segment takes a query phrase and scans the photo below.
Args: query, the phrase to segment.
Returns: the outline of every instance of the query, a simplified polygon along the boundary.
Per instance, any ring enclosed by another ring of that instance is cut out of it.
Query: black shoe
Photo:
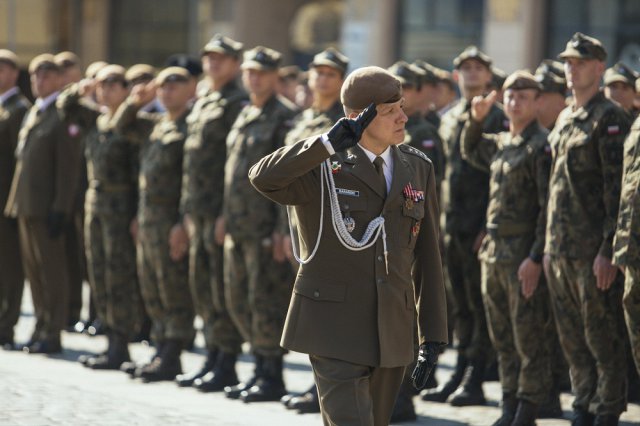
[[[462,384],[454,394],[450,402],[452,406],[463,407],[461,406],[484,405],[486,401],[483,391],[482,384],[484,374],[484,366],[482,362],[478,362],[477,364],[473,364],[467,368]]]
[[[574,410],[574,416],[571,423],[571,426],[594,426],[595,416],[586,410],[578,408]]]
[[[464,377],[464,374],[468,365],[468,360],[464,355],[458,354],[456,365],[454,372],[448,381],[441,387],[434,391],[433,390],[427,391],[423,391],[421,397],[423,401],[438,402],[445,403],[449,397],[460,385]],[[435,371],[430,375],[435,377]]]
[[[299,396],[292,398],[288,406],[288,408],[297,410],[299,414],[316,413],[320,413],[320,408],[319,399],[316,386],[313,386],[309,391]]]
[[[390,420],[391,423],[398,423],[414,421],[417,419],[414,406],[411,395],[401,392],[398,396],[395,403]]]
[[[162,352],[148,365],[136,372],[136,376],[140,378],[145,382],[170,381],[174,381],[177,375],[182,374],[182,370],[180,356],[184,343],[177,339],[168,339],[162,347]]]
[[[278,401],[287,393],[282,377],[283,363],[282,355],[277,356],[262,357],[262,373],[256,382],[255,385],[241,392],[240,397],[245,403],[259,402]]]
[[[251,388],[255,384],[258,379],[254,377],[249,380],[250,381],[238,383],[237,385],[231,386],[227,386],[224,388],[225,396],[231,399],[239,399],[242,392],[247,390]]]
[[[520,400],[516,414],[511,426],[536,426],[537,409],[537,405],[529,401],[524,400]]]
[[[295,398],[303,395],[305,393],[296,392],[292,392],[294,393],[289,393],[283,396],[280,400],[280,401],[285,407],[289,409],[291,408],[290,404],[293,398]]]
[[[23,351],[30,354],[56,354],[62,352],[62,348],[59,340],[40,340],[42,341],[37,341],[28,346],[23,348]]]
[[[210,351],[207,356],[207,358],[201,369],[191,373],[178,375],[176,378],[176,383],[181,387],[188,387],[193,386],[195,381],[202,378],[213,370],[218,356],[218,350],[214,351]]]
[[[502,413],[501,417],[494,422],[491,426],[510,426],[515,418],[518,405],[518,401],[514,393],[503,393],[503,395],[501,403]]]
[[[618,426],[619,422],[619,417],[618,415],[610,414],[600,414],[595,417],[594,426]]]
[[[541,419],[553,418],[557,418],[559,419],[563,418],[563,412],[561,406],[560,398],[558,392],[551,392],[546,402],[538,406],[538,413],[537,417]]]
[[[106,353],[97,357],[93,357],[88,359],[86,366],[95,370],[118,370],[124,362],[130,362],[130,358],[128,348],[128,341],[124,336],[111,333],[109,336],[109,346]]]

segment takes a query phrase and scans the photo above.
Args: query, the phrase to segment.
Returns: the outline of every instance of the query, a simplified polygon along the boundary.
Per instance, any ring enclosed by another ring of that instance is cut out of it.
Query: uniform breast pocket
[[[359,238],[366,228],[370,219],[368,218],[366,213],[367,209],[367,202],[365,197],[360,191],[340,188],[335,188],[338,192],[338,201],[342,215],[342,219],[346,227],[347,231],[357,238]]]
[[[567,161],[569,169],[579,173],[584,172],[597,171],[599,161],[594,144],[590,143],[591,141],[588,135],[584,134],[581,134],[568,141],[567,146]]]
[[[414,247],[421,228],[424,215],[424,201],[414,202],[410,200],[405,200],[402,207],[402,217],[400,231],[400,242],[406,242],[406,245],[412,248]]]

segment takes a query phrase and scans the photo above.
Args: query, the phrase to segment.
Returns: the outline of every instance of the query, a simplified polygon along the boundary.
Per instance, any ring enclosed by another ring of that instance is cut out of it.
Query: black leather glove
[[[422,390],[425,386],[428,378],[435,366],[436,366],[441,349],[442,343],[431,342],[427,342],[419,346],[418,358],[416,364],[416,365],[412,373],[411,378],[413,385],[417,390]]]
[[[49,237],[53,239],[57,239],[61,235],[65,225],[65,214],[61,212],[51,211],[48,216],[46,224],[48,229]]]
[[[328,139],[335,152],[343,151],[348,148],[354,146],[360,139],[364,130],[377,115],[376,105],[372,103],[366,108],[354,119],[344,117],[337,121],[327,134]]]

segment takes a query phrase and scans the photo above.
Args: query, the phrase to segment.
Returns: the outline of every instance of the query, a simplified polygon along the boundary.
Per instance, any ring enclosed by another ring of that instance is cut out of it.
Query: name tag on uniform
[[[359,191],[346,189],[340,188],[336,188],[336,191],[338,195],[343,195],[353,197],[359,197]]]

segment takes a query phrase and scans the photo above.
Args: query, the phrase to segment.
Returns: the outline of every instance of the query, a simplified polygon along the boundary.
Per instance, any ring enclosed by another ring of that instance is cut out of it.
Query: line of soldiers
[[[243,52],[243,44],[217,34],[200,51],[206,79],[198,83],[197,68],[180,60],[156,74],[150,65],[138,64],[127,70],[117,64],[94,63],[81,81],[69,56],[39,55],[28,68],[36,101],[33,107],[16,87],[18,60],[12,52],[0,50],[0,200],[6,207],[0,222],[0,342],[13,348],[13,328],[18,320],[24,273],[30,284],[37,322],[26,353],[60,353],[60,333],[80,311],[71,296],[82,279],[78,240],[84,235],[87,272],[97,317],[106,325],[108,351],[81,359],[89,369],[120,369],[147,382],[167,380],[249,402],[279,400],[302,413],[320,411],[315,385],[301,395],[287,394],[282,375],[284,350],[278,345],[296,269],[286,211],[256,193],[246,175],[252,164],[279,147],[328,130],[344,113],[339,98],[349,59],[331,47],[317,55],[310,65],[307,88],[301,85],[286,98],[277,93],[290,72],[279,74],[282,54],[262,46]],[[388,70],[402,82],[407,121],[405,142],[422,151],[433,161],[443,210],[449,310],[458,356],[452,377],[439,388],[433,375],[422,399],[460,406],[485,404],[482,383],[491,377],[496,358],[503,392],[502,415],[495,425],[534,424],[536,417],[560,417],[559,392],[566,389],[566,363],[571,370],[576,425],[614,425],[626,405],[628,347],[640,369],[638,230],[635,225],[638,194],[638,133],[636,73],[620,62],[605,72],[606,51],[598,40],[576,33],[560,56],[565,65],[546,59],[535,72],[499,73],[488,56],[472,45],[453,60],[454,75],[422,61],[396,63]],[[207,356],[200,370],[183,375],[179,356],[194,338],[194,315],[201,317]],[[150,360],[131,362],[127,345],[141,329],[145,314],[150,318],[155,354]],[[406,378],[391,421],[415,420],[414,391]],[[234,367],[246,341],[255,359],[254,377],[240,384]],[[623,327],[623,305],[631,344]],[[567,101],[567,82],[573,98]]]

